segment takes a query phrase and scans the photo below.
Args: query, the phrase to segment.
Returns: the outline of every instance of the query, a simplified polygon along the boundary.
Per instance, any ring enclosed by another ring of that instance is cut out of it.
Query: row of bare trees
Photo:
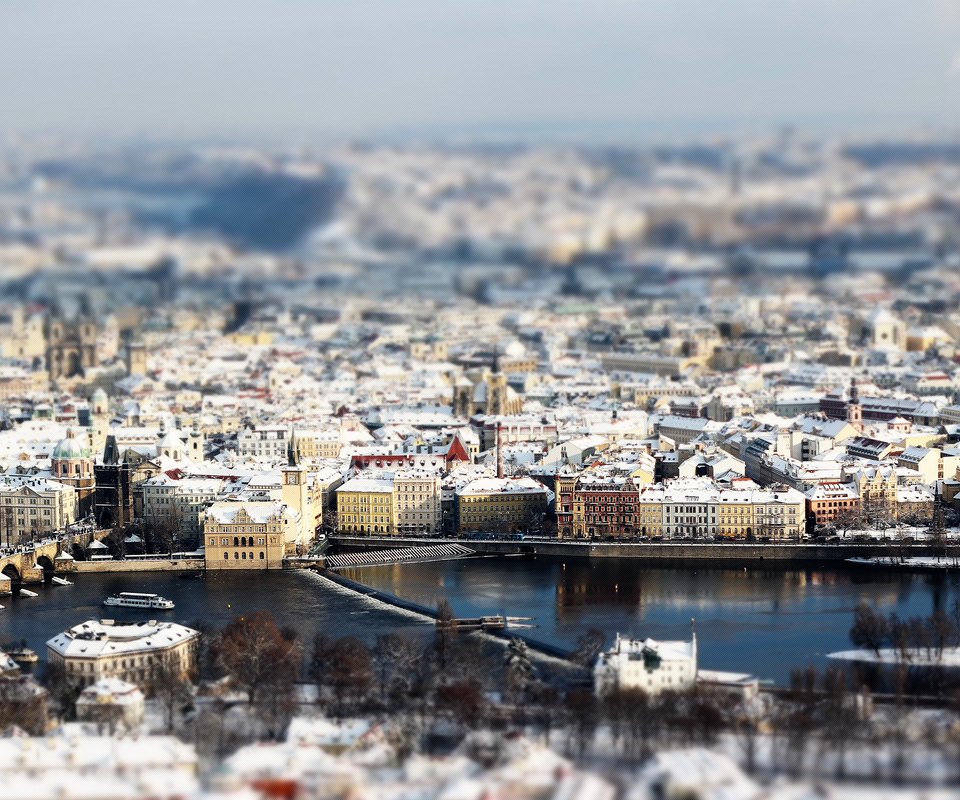
[[[916,660],[916,655],[923,655],[926,662],[940,658],[945,649],[960,646],[960,602],[956,602],[950,613],[938,611],[927,617],[900,618],[895,612],[885,616],[866,603],[860,603],[855,612],[854,622],[850,632],[850,639],[854,645],[879,655],[882,649],[893,649],[898,661],[906,663]]]

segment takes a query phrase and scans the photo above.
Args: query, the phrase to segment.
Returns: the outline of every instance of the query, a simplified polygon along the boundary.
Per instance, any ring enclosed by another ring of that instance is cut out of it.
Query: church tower
[[[851,378],[851,382],[847,407],[847,421],[861,432],[863,427],[862,414],[862,407],[860,402],[859,391],[855,378]]]
[[[142,377],[146,375],[147,371],[147,357],[146,346],[142,339],[138,337],[131,337],[127,344],[126,351],[126,364],[128,376],[135,377]]]
[[[92,451],[95,458],[102,456],[105,447],[110,425],[109,399],[105,391],[101,388],[97,388],[90,399],[90,436]]]
[[[290,508],[298,512],[300,516],[298,543],[305,545],[311,541],[314,535],[314,512],[312,498],[309,492],[307,470],[295,463],[295,459],[291,456],[288,465],[282,468],[282,501]]]
[[[94,459],[84,436],[78,436],[71,427],[66,436],[55,448],[51,457],[51,471],[53,479],[76,489],[77,505],[77,519],[86,516],[93,508],[95,488]]]
[[[200,428],[199,422],[195,422],[189,435],[188,448],[188,456],[191,461],[198,463],[204,461],[205,449],[205,437]]]

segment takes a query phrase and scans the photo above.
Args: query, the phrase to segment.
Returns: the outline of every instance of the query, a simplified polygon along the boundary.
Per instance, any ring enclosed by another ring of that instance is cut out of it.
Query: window
[[[223,557],[224,560],[228,560],[229,558],[229,554],[224,552]]]

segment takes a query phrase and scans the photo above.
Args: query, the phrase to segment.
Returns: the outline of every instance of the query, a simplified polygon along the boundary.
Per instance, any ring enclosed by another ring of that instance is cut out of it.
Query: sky
[[[0,0],[0,132],[48,132],[198,136],[389,136],[438,131],[451,136],[487,131],[539,135],[551,132],[757,132],[788,124],[838,130],[960,128],[960,0],[493,0],[161,0]]]

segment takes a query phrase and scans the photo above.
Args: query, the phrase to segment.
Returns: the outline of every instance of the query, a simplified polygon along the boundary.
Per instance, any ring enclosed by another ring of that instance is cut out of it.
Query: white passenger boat
[[[103,605],[136,608],[169,610],[175,607],[174,602],[168,599],[155,594],[124,592],[110,596],[103,601]]]

